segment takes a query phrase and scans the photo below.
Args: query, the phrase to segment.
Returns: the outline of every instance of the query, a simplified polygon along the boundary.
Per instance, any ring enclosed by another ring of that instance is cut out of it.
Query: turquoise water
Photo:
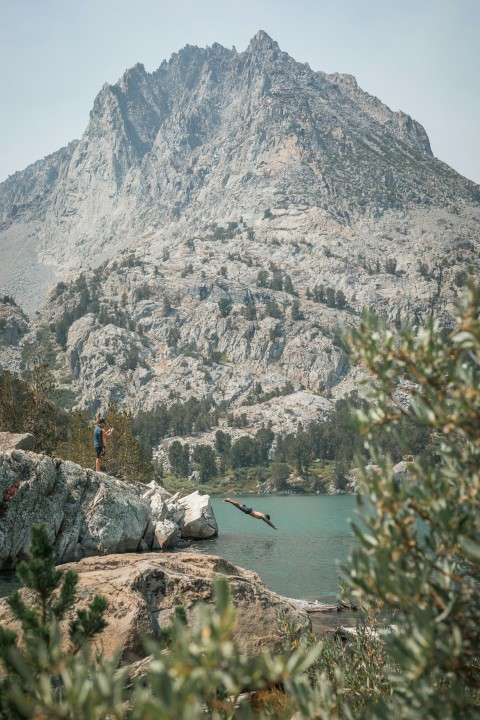
[[[212,498],[211,502],[219,528],[218,537],[193,544],[198,551],[221,556],[235,564],[258,573],[268,588],[287,597],[326,602],[334,602],[339,596],[339,563],[345,563],[352,547],[353,537],[349,521],[354,515],[355,497],[350,495],[291,495],[287,496],[236,496],[232,499],[270,515],[278,530],[274,530],[262,521],[250,517],[219,498]]]

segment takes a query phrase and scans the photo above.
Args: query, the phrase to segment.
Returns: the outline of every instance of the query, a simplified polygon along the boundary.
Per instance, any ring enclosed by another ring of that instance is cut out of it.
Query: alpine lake
[[[238,502],[270,515],[277,531],[262,521],[248,516],[218,496],[212,496],[211,502],[219,528],[218,536],[212,539],[194,542],[190,548],[201,553],[218,555],[235,564],[258,573],[268,589],[287,597],[333,604],[339,599],[341,566],[346,563],[354,542],[350,521],[355,519],[356,498],[352,495],[266,495],[231,496]],[[13,571],[0,572],[0,596],[8,595],[20,586]]]

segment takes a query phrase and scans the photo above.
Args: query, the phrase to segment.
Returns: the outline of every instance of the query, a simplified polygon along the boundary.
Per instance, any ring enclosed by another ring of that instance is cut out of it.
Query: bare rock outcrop
[[[109,602],[106,618],[108,625],[100,637],[106,656],[119,652],[122,662],[133,662],[145,656],[141,636],[158,637],[160,629],[168,627],[173,617],[176,606],[181,605],[185,608],[188,622],[191,622],[196,604],[200,602],[212,603],[212,580],[218,576],[225,576],[228,580],[233,602],[237,609],[235,636],[244,653],[259,653],[267,647],[280,652],[282,639],[277,623],[278,611],[283,611],[289,621],[296,627],[309,628],[308,615],[288,600],[267,589],[257,574],[238,567],[219,557],[183,552],[171,553],[86,558],[71,567],[79,576],[77,607],[85,606],[97,593],[106,596]],[[0,623],[8,626],[9,615],[5,601],[0,601]]]
[[[33,434],[29,433],[16,433],[0,432],[0,453],[4,453],[11,450],[20,450],[29,451],[34,449],[35,443],[35,438]]]
[[[164,490],[154,482],[147,488],[143,485],[131,483],[81,467],[74,463],[12,448],[30,442],[34,437],[4,434],[0,435],[0,447],[5,448],[0,454],[0,569],[14,567],[18,561],[26,557],[30,543],[30,528],[39,522],[45,526],[54,545],[59,563],[94,555],[173,548],[182,534],[184,518],[189,518],[185,537],[200,539],[216,534],[218,530],[208,496],[198,496],[198,492],[184,498],[174,497],[166,504]]]
[[[29,326],[28,319],[22,310],[16,305],[12,299],[7,296],[2,299],[0,297],[0,345],[9,346],[16,346],[28,330]]]
[[[413,456],[407,455],[392,467],[392,475],[393,479],[397,485],[410,484],[415,482],[415,466],[413,460]],[[359,492],[361,472],[358,468],[352,468],[348,476],[348,488],[350,492]],[[381,475],[382,469],[379,465],[369,464],[365,468],[366,473],[372,475]]]
[[[207,495],[202,495],[197,491],[184,498],[179,499],[178,506],[185,510],[181,531],[182,538],[208,538],[218,533],[218,527]]]

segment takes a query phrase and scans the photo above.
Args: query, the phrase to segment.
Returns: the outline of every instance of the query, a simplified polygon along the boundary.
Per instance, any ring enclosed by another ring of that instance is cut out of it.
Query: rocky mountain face
[[[9,296],[3,297],[3,303],[0,299],[0,345],[6,348],[17,347],[22,338],[29,329],[29,323],[28,318],[22,310],[13,302]]]
[[[385,315],[392,324],[418,324],[434,314],[448,327],[455,301],[469,273],[478,273],[480,189],[433,156],[425,129],[405,113],[394,112],[358,87],[354,77],[316,72],[292,59],[261,31],[242,54],[216,44],[206,49],[187,46],[150,74],[140,64],[127,71],[115,86],[105,85],[97,96],[84,137],[0,184],[0,244],[4,261],[0,269],[0,286],[28,311],[42,309],[31,326],[47,325],[55,339],[63,377],[76,392],[80,404],[94,411],[112,399],[139,411],[171,398],[207,397],[253,416],[252,424],[271,421],[287,428],[289,418],[314,419],[326,410],[318,395],[340,395],[355,387],[356,371],[350,367],[337,331],[342,323],[352,323],[365,306]],[[45,288],[57,284],[45,300]]]

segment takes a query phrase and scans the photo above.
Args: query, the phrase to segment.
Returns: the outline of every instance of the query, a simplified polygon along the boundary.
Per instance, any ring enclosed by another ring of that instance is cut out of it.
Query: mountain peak
[[[279,46],[277,42],[270,37],[264,30],[259,30],[252,39],[249,44],[247,51],[258,50],[279,50]]]
[[[365,226],[383,223],[378,233],[405,241],[403,214],[460,211],[462,204],[471,204],[477,214],[480,190],[432,157],[426,131],[406,114],[392,111],[378,99],[361,90],[352,76],[316,72],[287,55],[265,31],[259,30],[241,55],[216,43],[203,49],[188,44],[151,74],[140,63],[129,69],[115,85],[105,85],[95,100],[86,132],[74,149],[17,175],[14,181],[0,185],[0,243],[13,248],[12,238],[25,238],[25,247],[38,247],[27,245],[32,222],[43,226],[36,242],[43,253],[41,261],[58,269],[57,279],[97,253],[99,244],[109,256],[153,231],[203,238],[204,228],[237,223],[242,216],[246,233],[261,238],[283,232],[296,242],[293,225],[302,237],[322,237],[323,228],[333,222],[341,234],[362,233]],[[18,266],[12,250],[10,263],[0,268],[0,286],[19,299],[37,282],[32,278],[12,281],[12,269]],[[428,223],[421,230],[411,229],[412,241],[432,233]],[[382,258],[373,255],[360,269],[382,267]],[[213,237],[223,237],[221,230],[210,230]]]
[[[124,77],[128,77],[141,75],[142,76],[146,74],[146,72],[145,67],[143,63],[138,62],[132,67],[127,69],[124,74]]]
[[[323,415],[327,406],[321,395],[327,390],[336,398],[358,386],[359,368],[352,368],[336,335],[340,324],[357,323],[364,307],[373,308],[392,326],[416,326],[434,316],[446,330],[452,325],[451,310],[471,268],[479,275],[480,189],[431,156],[426,131],[405,113],[395,112],[360,88],[352,76],[317,72],[283,52],[266,32],[259,31],[241,55],[216,43],[204,49],[188,45],[152,74],[136,64],[114,85],[105,85],[96,99],[87,130],[79,142],[0,184],[0,288],[34,314],[41,307],[47,285],[57,282],[42,314],[31,323],[31,335],[24,336],[20,317],[10,320],[11,306],[4,308],[6,331],[0,331],[0,366],[17,368],[21,361],[21,347],[5,346],[5,339],[35,344],[37,327],[50,327],[62,363],[56,373],[64,388],[94,412],[112,401],[121,402],[133,412],[191,399],[228,404],[233,426],[246,422],[249,434],[271,422],[276,433],[287,434]],[[200,442],[215,443],[215,429]],[[210,426],[206,414],[197,428]]]

